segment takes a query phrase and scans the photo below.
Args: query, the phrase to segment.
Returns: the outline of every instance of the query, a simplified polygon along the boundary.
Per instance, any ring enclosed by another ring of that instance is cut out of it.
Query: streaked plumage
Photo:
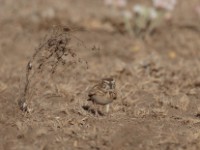
[[[89,92],[88,94],[89,98],[88,101],[92,101],[94,103],[92,104],[103,105],[107,105],[106,110],[108,113],[109,109],[109,104],[113,102],[113,100],[117,99],[117,94],[115,90],[115,80],[112,78],[105,78],[101,80],[102,81],[92,87]]]

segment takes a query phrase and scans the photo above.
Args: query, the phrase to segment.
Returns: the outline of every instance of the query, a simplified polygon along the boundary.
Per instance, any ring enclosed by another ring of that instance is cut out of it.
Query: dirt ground
[[[200,42],[200,17],[194,12],[194,8],[200,0],[180,1],[174,12],[172,23],[160,26],[155,33],[144,39],[133,37],[127,33],[121,31],[121,26],[112,21],[109,9],[103,5],[102,0],[62,0],[54,1],[36,0],[32,1],[20,0],[0,0],[0,7],[0,150],[51,150],[55,149],[64,150],[80,149],[91,150],[111,149],[116,150],[146,150],[150,149],[167,150],[181,149],[196,150],[200,149]],[[25,68],[28,61],[43,38],[52,26],[59,24],[65,25],[78,30],[71,35],[75,42],[71,44],[83,59],[88,62],[88,69],[83,65],[69,65],[63,70],[59,70],[51,81],[45,76],[40,77],[39,82],[42,88],[35,88],[36,93],[32,95],[28,102],[32,109],[31,113],[24,113],[18,107],[17,102],[25,74]],[[87,93],[89,88],[102,78],[111,76],[115,78],[119,98],[113,103],[109,114],[97,117],[82,107],[87,105]],[[133,4],[143,1],[129,0]],[[80,44],[80,38],[84,44]]]

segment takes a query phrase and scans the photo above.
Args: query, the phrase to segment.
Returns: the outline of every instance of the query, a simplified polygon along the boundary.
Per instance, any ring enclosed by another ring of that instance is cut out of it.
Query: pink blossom
[[[104,0],[105,5],[109,6],[113,5],[113,4],[115,0]]]
[[[127,3],[127,0],[116,0],[116,3],[117,7],[122,8],[126,7]]]
[[[196,6],[195,11],[200,18],[200,5],[198,6]]]
[[[172,11],[174,8],[177,2],[176,0],[153,0],[153,3],[154,7],[167,10],[170,11]]]

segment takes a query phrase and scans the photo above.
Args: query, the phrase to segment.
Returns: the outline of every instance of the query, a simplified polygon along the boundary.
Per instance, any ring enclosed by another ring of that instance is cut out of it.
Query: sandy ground
[[[199,100],[200,96],[200,50],[200,19],[194,11],[194,7],[199,0],[181,1],[175,10],[172,24],[163,24],[155,33],[144,40],[139,38],[131,37],[125,32],[121,32],[121,27],[113,23],[108,8],[104,6],[101,0],[60,0],[56,1],[52,0],[47,1],[41,0],[30,1],[22,0],[17,1],[11,0],[0,0],[0,7],[0,150],[51,150],[56,149],[65,150],[80,149],[91,150],[110,149],[116,150],[151,149],[166,150],[183,149],[196,150],[200,149],[200,104]],[[52,26],[58,24],[67,25],[74,29],[83,28],[87,31],[78,30],[72,34],[72,46],[82,58],[88,62],[88,70],[83,64],[72,65],[68,64],[62,69],[58,70],[52,79],[48,79],[48,74],[41,76],[36,80],[40,85],[31,87],[35,92],[30,95],[28,102],[32,109],[31,113],[23,113],[16,104],[25,79],[25,68],[28,61],[44,37]],[[102,78],[110,76],[116,79],[118,98],[112,105],[110,113],[104,116],[97,117],[83,108],[87,103],[87,93],[89,88]],[[139,1],[132,0],[131,4]],[[91,48],[95,46],[95,50]],[[83,44],[78,39],[82,40]]]

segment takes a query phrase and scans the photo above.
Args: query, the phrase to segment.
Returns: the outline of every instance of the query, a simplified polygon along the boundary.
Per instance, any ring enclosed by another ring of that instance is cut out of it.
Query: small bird
[[[115,80],[112,78],[105,78],[103,79],[98,83],[91,88],[88,94],[88,98],[89,97],[88,101],[92,101],[95,106],[98,105],[106,106],[106,112],[108,113],[109,111],[110,103],[112,103],[114,99],[115,101],[117,98],[117,94],[115,88]],[[98,111],[96,108],[95,115],[99,112]]]

